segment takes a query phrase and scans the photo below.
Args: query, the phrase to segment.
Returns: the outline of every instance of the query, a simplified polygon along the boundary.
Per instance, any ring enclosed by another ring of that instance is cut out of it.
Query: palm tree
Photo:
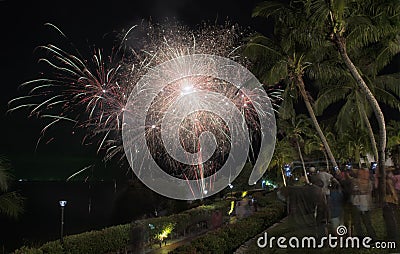
[[[360,163],[361,155],[365,155],[370,151],[368,148],[368,141],[366,133],[365,129],[355,128],[352,129],[347,131],[338,136],[340,137],[339,138],[338,143],[341,145],[342,149],[342,154],[346,156],[347,158],[351,158],[353,162],[359,164],[361,167]]]
[[[12,180],[12,176],[9,173],[10,164],[4,157],[0,157],[0,214],[13,218],[17,218],[23,211],[23,202],[24,198],[18,193],[14,191],[8,191],[10,181]]]
[[[307,132],[309,132],[310,126],[308,119],[305,115],[300,114],[295,117],[285,121],[285,120],[280,119],[278,126],[284,137],[290,144],[294,144],[296,148],[299,157],[301,161],[305,177],[306,182],[309,183],[308,179],[302,151],[301,146],[304,142],[304,137]]]
[[[400,45],[398,44],[400,27],[400,2],[396,0],[375,1],[371,0],[356,0],[352,1],[338,0],[303,0],[310,21],[310,25],[315,28],[315,33],[323,34],[327,34],[329,39],[337,48],[343,62],[346,66],[366,99],[369,103],[378,123],[379,129],[379,152],[380,192],[382,196],[385,194],[385,160],[386,138],[386,129],[384,116],[378,102],[364,80],[362,73],[356,66],[349,56],[356,52],[361,48],[368,46],[381,46],[374,50],[379,52],[380,58],[376,59],[375,67],[383,66],[396,54],[400,51]]]
[[[286,187],[286,182],[285,175],[283,171],[283,169],[284,165],[288,163],[293,161],[296,157],[296,154],[292,148],[292,147],[288,141],[284,139],[280,139],[282,140],[277,140],[275,147],[274,154],[269,165],[269,170],[276,168],[281,172],[283,183]]]
[[[252,37],[245,47],[243,54],[256,62],[254,70],[263,82],[269,85],[284,84],[285,88],[282,95],[283,101],[279,111],[281,118],[286,119],[294,117],[295,113],[293,107],[296,102],[298,97],[302,97],[313,124],[324,146],[330,160],[334,166],[337,166],[335,158],[323,133],[314,112],[311,95],[306,91],[304,78],[307,68],[313,68],[312,62],[319,55],[318,50],[311,50],[305,45],[299,44],[295,41],[288,38],[293,32],[294,27],[305,27],[301,23],[304,19],[299,18],[297,9],[295,7],[286,5],[282,3],[265,2],[255,8],[252,16],[255,16],[267,18],[271,16],[275,18],[275,29],[273,39],[262,35],[256,35]],[[332,72],[332,70],[324,69],[327,71],[314,71],[313,74],[325,75],[326,79]],[[326,50],[325,46],[318,49]],[[316,66],[321,69],[325,66]]]
[[[326,163],[327,170],[329,170],[329,161],[326,149],[325,148],[319,137],[315,132],[309,131],[306,135],[305,144],[304,148],[305,154],[309,155],[312,154],[317,151],[317,152],[322,153],[325,159]],[[326,129],[325,128],[324,132],[331,145],[335,145],[335,141],[334,134]],[[336,157],[337,159],[337,155],[335,155]]]
[[[339,134],[342,134],[353,128],[361,128],[367,130],[370,141],[371,148],[376,162],[378,159],[378,151],[373,130],[369,118],[372,112],[371,108],[363,94],[351,78],[351,80],[346,79],[346,77],[342,77],[340,80],[333,80],[321,90],[315,103],[316,114],[318,115],[322,114],[327,107],[333,104],[345,101],[338,113],[335,126]],[[373,80],[369,79],[369,86],[373,92],[377,100],[395,109],[399,110],[399,105],[400,89],[396,89],[397,83],[394,82],[393,75],[381,75],[374,78]]]

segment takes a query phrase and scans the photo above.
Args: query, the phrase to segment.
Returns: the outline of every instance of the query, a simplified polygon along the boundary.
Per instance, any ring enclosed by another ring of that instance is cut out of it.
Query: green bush
[[[44,254],[42,253],[44,252],[39,249],[34,248],[30,248],[26,246],[23,246],[17,250],[14,251],[14,254]]]
[[[110,227],[97,231],[92,231],[64,237],[64,244],[61,245],[60,241],[50,241],[38,248],[29,248],[24,246],[14,251],[15,254],[43,254],[47,253],[56,254],[69,253],[73,254],[90,253],[101,253],[114,251],[125,248],[129,242],[129,238],[130,224],[121,225]]]
[[[15,254],[43,254],[50,253],[54,254],[63,253],[79,254],[84,253],[88,254],[93,253],[104,253],[116,251],[123,249],[129,244],[132,225],[126,224],[106,228],[101,230],[86,232],[80,234],[72,235],[64,237],[64,243],[62,246],[60,241],[50,241],[38,248],[31,248],[24,246],[14,251]],[[213,211],[218,209],[224,212],[228,210],[229,201],[221,201],[211,205],[203,205],[183,212],[179,214],[175,214],[165,217],[151,218],[136,222],[142,224],[144,231],[144,237],[145,241],[155,238],[168,225],[174,225],[173,233],[184,234],[185,230],[191,225],[200,221],[210,219]],[[149,224],[153,225],[154,229],[149,228]]]
[[[79,234],[75,235],[71,235],[64,238],[64,242],[63,249],[67,252],[72,254],[87,253],[101,253],[108,252],[121,249],[125,247],[129,244],[129,237],[130,225],[126,224],[107,228],[97,231],[86,232]],[[42,249],[46,244],[41,247]],[[54,247],[58,247],[56,245]],[[54,249],[55,251],[58,249]]]
[[[63,252],[63,248],[60,242],[61,241],[50,241],[52,242],[48,242],[41,246],[39,250],[43,253],[62,254]]]
[[[271,205],[271,199],[266,196],[257,196],[255,197],[257,200],[258,206],[261,207],[269,207],[267,206]]]
[[[173,254],[194,253],[231,253],[238,248],[242,244],[252,237],[264,230],[283,217],[285,213],[285,206],[279,202],[272,202],[269,207],[265,208],[251,216],[251,217],[240,220],[233,224],[226,225],[226,226],[202,236],[192,241],[190,246],[183,246],[179,247],[172,252]]]

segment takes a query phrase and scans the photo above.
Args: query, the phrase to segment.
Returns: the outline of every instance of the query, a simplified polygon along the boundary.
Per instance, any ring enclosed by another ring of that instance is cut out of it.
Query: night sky
[[[80,51],[90,55],[90,47],[96,46],[105,48],[106,53],[112,46],[113,31],[119,32],[141,22],[142,20],[163,23],[167,20],[175,20],[192,28],[204,21],[213,22],[223,24],[228,20],[252,31],[267,33],[271,30],[271,26],[263,20],[250,18],[252,10],[260,0],[154,0],[139,1],[110,1],[106,3],[75,1],[32,1],[22,2],[14,0],[0,0],[0,17],[1,35],[0,46],[1,66],[0,70],[1,78],[0,109],[0,154],[10,159],[17,179],[54,180],[65,180],[70,174],[91,164],[97,165],[95,174],[98,179],[107,179],[114,178],[116,172],[123,177],[129,170],[121,169],[115,164],[105,167],[101,160],[101,156],[96,155],[96,145],[81,146],[83,131],[72,134],[72,126],[67,124],[58,126],[49,131],[47,136],[56,138],[49,144],[42,143],[35,149],[43,123],[40,119],[32,118],[27,119],[28,111],[17,111],[11,114],[6,114],[8,100],[25,94],[17,89],[21,83],[38,77],[41,69],[37,63],[39,54],[34,52],[35,47],[49,43],[53,43],[62,46],[66,44],[58,44],[60,37],[53,31],[43,25],[48,22],[58,26],[69,38]],[[400,56],[389,69],[400,69]],[[398,117],[398,112],[388,111],[394,114]]]
[[[1,58],[0,129],[1,136],[0,143],[0,154],[10,159],[16,179],[55,180],[63,180],[76,171],[91,164],[97,165],[95,174],[98,179],[107,179],[115,177],[115,170],[125,175],[126,169],[121,170],[115,169],[116,165],[109,166],[105,169],[100,157],[95,152],[97,146],[81,146],[82,133],[72,134],[72,126],[67,124],[58,126],[48,133],[48,137],[56,138],[48,144],[41,143],[36,151],[35,147],[44,123],[38,118],[27,118],[27,111],[22,110],[6,115],[8,100],[25,94],[17,89],[21,83],[38,77],[41,70],[37,62],[39,55],[34,52],[35,47],[49,43],[56,43],[60,37],[43,24],[48,22],[56,25],[63,31],[80,51],[89,51],[91,46],[100,46],[108,50],[113,46],[107,38],[112,38],[111,34],[115,31],[119,32],[145,20],[162,23],[167,19],[176,20],[185,25],[194,27],[204,21],[215,22],[222,25],[227,19],[246,28],[263,32],[271,30],[269,26],[263,21],[251,18],[251,11],[259,1],[253,0],[238,0],[234,1],[226,0],[171,0],[121,1],[97,2],[83,3],[83,1],[31,1],[23,2],[12,0],[0,0],[0,24],[1,28],[0,53]]]

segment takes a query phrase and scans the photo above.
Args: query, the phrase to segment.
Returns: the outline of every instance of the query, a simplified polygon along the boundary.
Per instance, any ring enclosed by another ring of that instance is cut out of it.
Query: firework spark
[[[149,24],[141,24],[130,29],[121,36],[121,43],[113,49],[109,56],[104,56],[103,50],[94,49],[91,57],[87,60],[78,53],[72,54],[52,44],[39,47],[46,54],[39,61],[48,65],[51,70],[46,76],[25,83],[20,86],[27,91],[27,95],[10,101],[10,111],[25,108],[30,108],[30,115],[48,119],[39,140],[45,136],[45,132],[60,122],[67,121],[74,123],[74,128],[84,129],[86,134],[84,142],[96,140],[98,144],[98,152],[105,151],[105,161],[117,156],[131,163],[131,152],[125,155],[122,137],[126,116],[132,112],[144,114],[145,118],[136,128],[143,128],[145,141],[141,146],[147,146],[150,152],[148,156],[136,160],[135,167],[143,168],[139,162],[145,159],[152,159],[168,174],[176,178],[188,181],[201,180],[198,186],[191,185],[191,192],[196,198],[207,196],[204,191],[212,190],[215,183],[215,175],[230,157],[229,151],[233,149],[238,140],[247,140],[252,151],[252,144],[260,148],[264,145],[260,140],[264,119],[274,120],[272,111],[264,110],[264,105],[270,106],[269,98],[260,98],[257,86],[246,90],[244,82],[248,81],[236,73],[225,71],[227,76],[217,77],[209,70],[218,70],[218,66],[203,65],[199,62],[180,63],[169,70],[169,75],[176,75],[180,78],[173,77],[158,90],[149,90],[149,86],[143,84],[143,78],[154,76],[161,64],[194,55],[213,55],[230,58],[247,66],[246,60],[239,57],[237,51],[240,47],[241,31],[236,25],[214,26],[203,25],[194,32],[180,25],[165,26]],[[232,128],[230,118],[220,114],[214,114],[216,100],[219,110],[224,110],[227,116],[237,115],[240,125]],[[174,132],[176,143],[170,144],[163,142],[168,134]],[[206,69],[202,75],[191,76],[191,71],[199,66]],[[152,96],[152,100],[146,109],[141,100],[147,96]],[[234,136],[235,131],[239,128],[247,134],[247,138]],[[189,105],[202,109],[192,112],[182,109],[189,109]],[[206,151],[204,142],[215,144]],[[168,123],[167,119],[179,119],[179,123]],[[229,182],[233,181],[238,173],[235,169]],[[194,195],[196,188],[201,191],[202,195]],[[256,170],[263,172],[265,163]],[[134,146],[136,151],[143,150],[143,147]],[[62,36],[66,36],[57,28],[53,26]],[[279,92],[270,94],[279,98]],[[209,180],[206,188],[205,178]],[[244,152],[246,159],[249,152]],[[130,142],[139,138],[135,136]],[[272,135],[274,129],[270,126]],[[252,181],[259,176],[253,176]]]

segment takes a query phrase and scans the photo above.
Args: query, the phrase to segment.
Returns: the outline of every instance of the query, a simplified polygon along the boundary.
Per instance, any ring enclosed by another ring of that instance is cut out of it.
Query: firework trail
[[[209,65],[202,65],[201,61],[179,64],[168,70],[170,75],[179,75],[168,80],[161,89],[152,91],[142,80],[152,76],[159,66],[174,59],[195,55],[215,55],[232,59],[246,66],[246,60],[239,57],[241,33],[237,26],[210,26],[203,24],[194,32],[180,25],[165,26],[143,23],[130,29],[120,37],[121,43],[111,51],[110,56],[104,56],[102,49],[93,49],[93,56],[85,60],[79,53],[72,54],[52,44],[39,47],[46,54],[39,61],[47,64],[51,70],[45,77],[26,82],[20,87],[28,91],[27,95],[10,101],[10,111],[28,107],[32,116],[48,119],[42,131],[39,141],[45,136],[45,131],[63,121],[74,122],[74,128],[84,129],[86,134],[83,142],[98,141],[98,152],[103,151],[105,161],[117,156],[124,162],[126,158],[137,175],[145,168],[143,163],[151,159],[169,175],[186,181],[201,180],[194,185],[190,185],[191,194],[197,198],[209,195],[203,192],[214,188],[216,172],[232,157],[230,153],[238,140],[247,140],[251,148],[263,146],[260,140],[263,118],[272,120],[274,112],[260,110],[260,104],[269,104],[269,98],[261,98],[251,90],[243,90],[241,85],[234,85],[231,77],[216,78],[214,73],[206,73],[216,67]],[[143,136],[136,135],[127,142],[136,150],[144,150],[143,146],[147,146],[150,153],[143,157],[135,159],[135,166],[132,162],[133,156],[130,149],[125,155],[127,145],[122,141],[122,132],[130,115],[146,116],[135,128],[143,130],[145,141],[138,146],[133,143]],[[237,115],[235,119],[240,119],[240,127],[229,126],[231,119],[213,113],[216,101],[220,110],[225,110],[226,115]],[[199,66],[206,70],[204,75],[189,76],[190,72]],[[169,133],[174,133],[173,139],[179,141],[171,145],[164,142]],[[233,137],[236,128],[248,134],[248,137]],[[142,99],[147,96],[153,96],[149,105],[142,104]],[[230,175],[228,182],[232,182],[239,172],[235,169]],[[204,142],[214,144],[208,151],[204,150]],[[279,98],[279,92],[273,90],[270,96]],[[177,119],[164,125],[166,119]],[[185,110],[191,107],[187,105],[193,105],[193,112]],[[51,24],[61,35],[66,36],[57,28]],[[254,97],[261,99],[254,104]],[[200,190],[200,194],[194,194],[196,190]],[[245,160],[249,153],[244,152]],[[187,76],[178,76],[186,72]],[[238,112],[234,114],[232,107]]]

